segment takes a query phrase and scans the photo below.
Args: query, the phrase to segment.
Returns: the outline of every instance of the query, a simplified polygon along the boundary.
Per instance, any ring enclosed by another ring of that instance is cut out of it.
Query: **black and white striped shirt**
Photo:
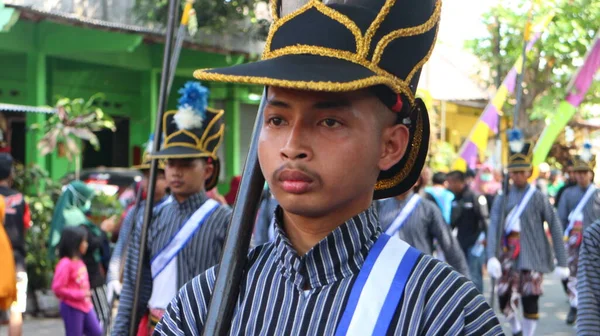
[[[231,218],[231,208],[224,206],[219,206],[179,253],[177,260],[177,288],[181,287],[193,278],[219,262],[226,233]],[[139,304],[137,308],[140,312],[139,316],[147,309],[147,305],[152,293],[152,281],[150,262],[162,249],[180,229],[190,216],[208,200],[204,191],[190,197],[182,203],[174,201],[161,208],[154,218],[149,227],[147,241],[147,257],[144,262]],[[138,222],[133,233],[132,242],[127,252],[127,259],[123,279],[123,286],[120,298],[119,308],[112,335],[128,335],[130,323],[139,323],[139,321],[131,321],[136,271],[139,255],[138,249],[140,238],[141,224]]]
[[[548,223],[552,238],[555,257],[558,261],[558,266],[567,267],[567,259],[564,246],[562,226],[554,209],[542,191],[536,190],[529,201],[521,216],[520,251],[517,263],[517,269],[526,270],[532,270],[544,273],[550,273],[554,268],[554,260],[551,247],[544,230],[544,221]],[[501,221],[501,211],[504,195],[498,195],[495,199],[492,207],[490,223],[487,236],[487,253],[488,259],[494,257],[497,245],[503,237],[498,237],[498,227]],[[506,216],[519,204],[526,192],[528,187],[520,189],[512,185],[507,197]]]
[[[376,210],[372,207],[338,227],[303,256],[298,256],[280,227],[281,209],[277,210],[278,227],[274,242],[259,246],[250,253],[246,271],[234,316],[231,322],[230,335],[333,335],[336,329],[348,300],[351,289],[369,251],[381,233]],[[459,330],[454,334],[469,335],[502,335],[502,331],[494,314],[472,283],[448,266],[426,255],[421,255],[408,279],[402,300],[391,323],[388,335],[405,335],[445,334],[450,330]],[[201,335],[214,285],[217,267],[212,268],[183,287],[176,298],[171,303],[165,315],[155,331],[155,335]]]
[[[569,224],[569,216],[575,209],[587,191],[587,188],[583,189],[579,185],[575,185],[566,189],[563,194],[558,205],[558,215],[563,225],[563,229],[567,228]],[[585,229],[596,220],[600,218],[600,189],[597,189],[594,193],[588,200],[582,210],[583,220],[583,229]]]
[[[427,199],[421,198],[419,202],[414,209],[398,232],[399,237],[410,245],[427,254],[432,255],[434,248],[434,239],[436,239],[449,264],[455,268],[458,272],[468,277],[469,273],[465,255],[460,246],[457,240],[452,234],[450,227],[445,221],[437,205]],[[391,225],[400,213],[412,196],[412,193],[404,200],[400,200],[393,198],[384,199],[376,202],[381,226],[384,231]]]
[[[597,221],[588,228],[584,233],[583,241],[580,252],[578,267],[577,283],[578,297],[577,328],[577,335],[584,336],[595,336],[600,335],[600,221]]]

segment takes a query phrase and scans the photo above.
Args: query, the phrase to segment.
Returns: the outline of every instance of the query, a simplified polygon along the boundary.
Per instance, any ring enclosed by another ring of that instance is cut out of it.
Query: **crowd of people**
[[[571,307],[566,323],[576,323],[579,335],[600,335],[600,193],[594,184],[595,157],[585,145],[565,168],[565,180],[547,165],[539,166],[539,178],[531,182],[533,144],[520,138],[510,144],[506,185],[498,168],[485,164],[468,171],[432,172],[425,167],[430,131],[426,105],[415,96],[421,68],[435,43],[441,10],[441,0],[345,3],[312,1],[301,9],[273,8],[275,19],[262,62],[195,72],[199,80],[256,84],[267,86],[258,150],[260,166],[266,182],[232,318],[226,322],[231,335],[503,335],[497,316],[483,297],[485,269],[496,282],[495,294],[514,335],[535,336],[544,274],[552,272],[563,281]],[[96,226],[87,217],[94,192],[80,180],[68,183],[56,205],[48,246],[57,264],[51,288],[58,298],[67,336],[92,335],[202,335],[218,271],[219,264],[240,181],[236,176],[227,195],[221,196],[216,190],[221,164],[217,153],[224,136],[224,111],[207,107],[209,90],[198,82],[189,82],[179,91],[178,110],[164,113],[160,151],[147,149],[138,167],[145,175],[118,226],[113,217]],[[27,277],[24,273],[24,234],[29,224],[26,205],[10,187],[11,159],[0,155],[0,192],[6,201],[4,227],[12,245],[14,262],[9,300],[0,300],[4,309],[11,302],[11,335],[17,335]],[[153,195],[147,194],[152,159],[159,162]],[[107,234],[116,225],[121,228],[112,252]],[[152,216],[146,231],[142,230],[145,212]],[[147,198],[152,198],[153,208],[145,211]]]

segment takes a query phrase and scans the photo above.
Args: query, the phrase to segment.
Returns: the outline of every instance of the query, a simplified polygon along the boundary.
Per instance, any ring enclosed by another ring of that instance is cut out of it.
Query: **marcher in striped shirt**
[[[591,154],[591,149],[587,143],[583,149],[581,155],[576,155],[573,159],[573,173],[578,184],[568,188],[564,192],[558,206],[558,213],[563,225],[565,229],[566,247],[568,258],[568,263],[570,270],[570,276],[564,283],[570,303],[570,310],[566,320],[567,324],[573,324],[576,320],[578,301],[577,285],[579,252],[583,233],[587,227],[596,220],[600,218],[600,190],[593,184],[594,174],[594,169],[596,165],[595,155]]]
[[[578,305],[577,328],[577,335],[582,336],[593,336],[600,335],[600,221],[597,221],[585,230],[579,258],[579,270],[577,287],[579,295]]]
[[[404,0],[394,2],[346,1],[342,4],[325,4],[315,1],[280,20],[273,24],[265,55],[268,60],[239,67],[196,72],[196,77],[224,81],[237,80],[267,85],[261,133],[258,143],[258,157],[262,171],[279,205],[275,213],[276,232],[274,241],[257,247],[249,255],[230,325],[229,335],[501,335],[502,331],[493,312],[471,282],[447,265],[411,247],[397,236],[384,234],[372,200],[399,195],[411,189],[419,177],[425,160],[429,138],[429,124],[425,105],[414,97],[416,86],[401,86],[402,79],[418,75],[422,63],[434,43],[441,7],[439,0]],[[199,335],[203,333],[217,270],[221,265],[209,270],[182,288],[156,329],[156,335]],[[381,73],[385,70],[387,77],[363,77],[372,71],[358,63],[319,55],[320,47],[333,54],[345,55],[339,47],[360,50],[366,62],[369,47],[388,42],[382,39],[387,32],[408,29],[414,25],[425,28],[413,31],[410,37],[392,36],[382,55]],[[356,36],[364,33],[373,43],[357,45]],[[270,47],[278,53],[270,60]],[[308,46],[299,49],[299,40]]]
[[[444,220],[440,211],[436,204],[428,200],[421,196],[410,191],[395,198],[390,198],[378,201],[377,202],[378,217],[383,231],[389,234],[397,234],[400,238],[419,250],[426,254],[433,255],[434,249],[434,238],[446,259],[446,262],[456,269],[460,273],[469,278],[469,272],[466,259],[457,240],[452,234],[450,227]],[[414,208],[406,209],[412,206],[411,200],[414,196],[419,198]],[[392,226],[399,219],[403,221],[397,226]],[[401,218],[404,211],[408,212],[406,218]]]
[[[219,162],[216,154],[224,131],[222,120],[223,112],[205,107],[207,90],[196,82],[190,82],[180,91],[181,95],[179,110],[166,112],[164,116],[164,133],[165,143],[162,149],[151,156],[166,160],[165,175],[174,200],[160,209],[149,226],[142,275],[142,286],[139,293],[139,307],[133,307],[134,288],[138,261],[142,256],[138,250],[141,238],[141,223],[134,228],[132,243],[128,251],[127,262],[124,273],[123,286],[117,318],[112,335],[128,335],[131,324],[138,325],[138,335],[152,334],[155,325],[162,316],[168,304],[176,295],[179,288],[200,273],[218,263],[231,213],[231,209],[207,197],[205,190],[215,187],[219,173]],[[143,317],[141,321],[132,321],[132,312],[135,308]]]
[[[508,168],[512,184],[507,196],[507,202],[502,201],[506,195],[498,195],[494,201],[488,233],[487,253],[488,257],[487,268],[490,275],[498,280],[497,289],[500,307],[511,324],[513,334],[521,334],[527,336],[534,336],[539,314],[538,300],[542,293],[543,274],[555,270],[555,274],[562,279],[568,277],[566,254],[563,246],[561,225],[546,195],[528,183],[532,168],[531,161],[533,146],[531,142],[524,142],[519,131],[516,139],[511,142]],[[544,222],[548,223],[552,237],[555,256],[559,264],[555,269],[553,254],[544,230]],[[521,326],[520,318],[513,308],[519,305],[519,297],[522,303],[524,319]],[[502,222],[502,207],[506,203],[504,227],[499,227]],[[501,254],[497,256],[497,244],[501,244]]]

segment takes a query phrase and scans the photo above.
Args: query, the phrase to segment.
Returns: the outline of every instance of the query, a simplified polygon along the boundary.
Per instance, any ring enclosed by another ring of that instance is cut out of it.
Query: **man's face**
[[[377,99],[364,90],[347,93],[325,93],[269,87],[258,151],[262,171],[276,199],[287,212],[304,217],[320,217],[334,212],[351,216],[362,210],[371,203],[375,184],[380,171],[389,169],[404,156],[408,140],[408,131],[406,127],[394,123],[396,116]]]
[[[214,168],[212,164],[208,164],[202,159],[168,159],[166,163],[165,172],[167,182],[173,194],[177,196],[182,196],[186,197],[204,190],[206,180],[212,175]]]
[[[576,180],[574,174],[573,167],[567,167],[566,172],[564,173],[568,174],[568,178],[569,182],[574,183],[576,183]]]
[[[520,188],[525,187],[528,183],[528,179],[531,175],[531,171],[516,171],[514,172],[510,172],[510,177],[513,182],[514,185]]]
[[[448,177],[447,181],[448,187],[449,190],[455,194],[460,194],[463,190],[465,186],[465,182],[461,181],[459,179],[451,177]]]
[[[593,176],[592,172],[588,171],[576,171],[572,173],[578,185],[582,187],[586,187],[592,182]]]
[[[158,170],[156,178],[154,197],[155,200],[161,199],[166,193],[168,186],[164,171]],[[148,169],[143,171],[144,178],[142,182],[142,188],[145,193],[148,189],[150,173]]]

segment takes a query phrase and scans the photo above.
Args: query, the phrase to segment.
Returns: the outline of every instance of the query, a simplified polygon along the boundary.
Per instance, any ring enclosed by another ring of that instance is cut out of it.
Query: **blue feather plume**
[[[208,98],[209,90],[198,82],[193,81],[189,81],[177,92],[181,95],[178,101],[178,111],[174,117],[174,121],[177,125],[179,129],[188,129],[201,128],[206,117],[206,111],[208,104]]]

